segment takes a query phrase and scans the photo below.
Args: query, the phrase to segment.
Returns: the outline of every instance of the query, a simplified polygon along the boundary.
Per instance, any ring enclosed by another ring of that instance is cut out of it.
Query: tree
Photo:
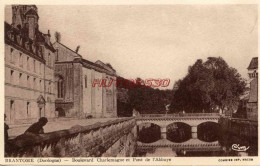
[[[57,32],[56,30],[55,35],[55,40],[56,42],[60,42],[61,40],[61,36],[60,32]]]
[[[123,89],[127,89],[127,93],[129,100],[127,103],[123,103],[122,101],[118,100],[118,107],[120,110],[118,109],[118,114],[123,115],[132,115],[132,111],[131,113],[127,112],[132,110],[135,109],[138,111],[142,114],[152,114],[161,113],[159,114],[165,113],[166,109],[165,106],[169,104],[171,100],[172,96],[172,91],[170,90],[161,90],[150,87],[144,85],[144,81],[140,78],[137,78],[135,82],[131,82],[131,81],[120,77],[118,80],[123,80],[119,82],[118,90]],[[124,108],[131,108],[131,110],[127,109],[127,110]],[[126,86],[126,83],[123,84],[123,82],[128,82]],[[131,85],[132,86],[127,86],[127,85]]]
[[[239,100],[239,96],[243,94],[246,84],[239,74],[235,68],[229,67],[227,63],[220,57],[209,57],[206,62],[201,61],[203,60],[198,59],[194,65],[189,67],[188,73],[186,77],[179,82],[178,89],[174,93],[174,95],[171,106],[171,111],[178,112],[184,110],[187,112],[210,112],[228,110],[233,110],[237,107]]]

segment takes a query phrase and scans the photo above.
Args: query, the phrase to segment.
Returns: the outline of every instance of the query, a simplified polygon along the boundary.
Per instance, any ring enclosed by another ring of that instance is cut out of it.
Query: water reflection
[[[154,156],[162,157],[166,154],[161,152],[164,150],[167,152],[166,156],[184,156],[190,152],[197,151],[203,151],[212,152],[221,151],[221,146],[218,141],[212,142],[205,142],[198,139],[189,139],[188,141],[181,143],[172,142],[166,139],[161,139],[157,141],[152,143],[147,143],[137,142],[137,145],[136,156],[151,156],[151,154]],[[171,149],[170,153],[169,149]]]
[[[164,157],[175,157],[177,156],[176,152],[171,149],[173,148],[167,147],[158,147],[160,148],[156,148],[152,151],[148,151],[145,153],[143,153],[144,156],[142,157],[158,157],[158,153],[159,154]]]
[[[136,151],[134,156],[143,157],[189,157],[187,156],[193,157],[206,156],[204,157],[217,156],[258,156],[258,146],[257,142],[258,142],[256,137],[245,137],[228,133],[223,133],[220,131],[216,131],[213,136],[208,134],[208,133],[203,136],[203,133],[197,134],[200,135],[197,139],[192,138],[184,142],[179,143],[177,142],[173,142],[169,140],[165,139],[160,139],[154,142],[146,143],[138,141]],[[238,144],[241,146],[245,146],[250,148],[244,152],[239,152],[232,149],[232,144]],[[200,139],[202,138],[206,138],[206,141]],[[209,137],[205,136],[209,135]],[[217,141],[211,141],[216,140]],[[202,131],[197,131],[200,132]]]
[[[160,139],[161,137],[161,133],[160,128],[159,126],[152,123],[143,123],[138,126],[138,141],[146,143],[151,143],[156,141]]]
[[[166,129],[167,129],[167,136],[166,138],[171,141],[174,142],[175,142],[179,143],[184,142],[190,139],[191,139],[191,127],[187,124],[181,122],[178,122],[168,125]]]
[[[218,123],[210,122],[206,122],[204,123],[200,123],[202,124],[198,125],[197,129],[197,133],[198,139],[208,142],[210,142],[217,141],[220,134],[219,131],[219,125]]]

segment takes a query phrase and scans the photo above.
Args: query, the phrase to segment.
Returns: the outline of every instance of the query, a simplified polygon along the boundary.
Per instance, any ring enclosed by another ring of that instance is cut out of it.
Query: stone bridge
[[[121,118],[116,120],[110,121],[103,123],[97,123],[92,125],[86,126],[82,126],[78,125],[74,126],[67,130],[63,130],[42,134],[37,135],[29,134],[24,134],[19,136],[12,140],[8,141],[5,147],[5,157],[93,157],[112,157],[121,156],[128,157],[133,155],[135,149],[136,143],[137,134],[136,129],[136,122],[135,118]]]
[[[192,138],[197,138],[197,126],[203,123],[207,122],[211,122],[218,123],[220,116],[218,113],[184,113],[179,114],[166,114],[168,115],[162,114],[143,114],[135,119],[137,119],[137,125],[139,125],[143,123],[152,123],[157,125],[160,126],[161,130],[161,136],[162,138],[166,138],[166,134],[167,130],[166,127],[171,124],[178,122],[181,122],[189,125],[190,127],[191,125]]]

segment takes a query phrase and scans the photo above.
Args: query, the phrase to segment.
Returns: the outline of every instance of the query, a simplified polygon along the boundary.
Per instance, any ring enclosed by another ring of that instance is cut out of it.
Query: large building
[[[251,61],[248,68],[248,72],[250,81],[250,87],[249,98],[247,104],[247,118],[250,120],[257,121],[258,119],[258,57],[253,57]]]
[[[56,116],[61,117],[87,117],[91,116],[96,117],[113,117],[117,116],[117,107],[116,82],[114,81],[111,86],[106,87],[102,86],[98,86],[98,84],[92,85],[96,80],[100,81],[100,80],[104,79],[108,81],[112,80],[116,80],[116,72],[110,64],[106,64],[100,61],[94,63],[82,58],[83,57],[76,52],[59,42],[53,44],[56,51],[55,68],[55,77],[57,84],[57,94],[55,104],[56,102]]]
[[[50,33],[45,34],[39,31],[39,27],[38,22],[39,18],[37,8],[35,5],[12,5],[12,24],[5,23],[5,113],[7,117],[7,123],[12,124],[31,123],[44,116],[48,118],[55,117],[55,92],[54,68],[55,50],[50,41]]]

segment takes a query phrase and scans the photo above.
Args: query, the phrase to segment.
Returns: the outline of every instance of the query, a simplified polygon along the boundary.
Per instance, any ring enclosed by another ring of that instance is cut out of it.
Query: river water
[[[205,150],[197,149],[197,147],[192,148],[191,146],[187,151],[183,142],[183,146],[184,145],[183,149],[180,148],[176,149],[170,146],[168,147],[151,147],[147,149],[137,145],[136,151],[135,154],[136,157],[189,157],[187,156],[194,157],[208,157],[213,156],[211,157],[218,156],[257,156],[257,144],[252,144],[248,145],[247,143],[243,144],[235,144],[241,147],[247,145],[246,147],[249,148],[245,151],[238,151],[235,149],[231,147],[233,146],[221,145],[218,140],[217,142],[219,143],[219,148],[214,147],[210,148],[210,147],[205,148]]]
[[[139,137],[138,140],[136,149],[134,157],[189,157],[187,156],[194,157],[208,157],[213,156],[211,157],[224,156],[258,156],[258,143],[257,138],[244,137],[228,134],[223,135],[215,135],[215,140],[211,141],[205,141],[198,139],[203,137],[198,135],[198,138],[191,138],[182,142],[174,142],[167,139],[157,139],[156,141],[147,143],[139,142],[148,139],[143,139]],[[148,136],[144,138],[153,137],[149,133],[144,133]],[[153,136],[156,138],[159,136]],[[140,136],[142,136],[139,131]]]

